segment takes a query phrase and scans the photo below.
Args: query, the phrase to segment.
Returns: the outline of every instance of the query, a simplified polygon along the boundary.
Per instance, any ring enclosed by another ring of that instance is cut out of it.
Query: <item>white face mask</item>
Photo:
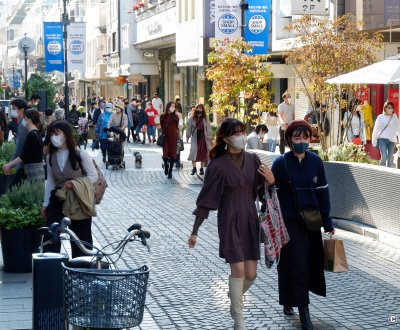
[[[111,108],[107,108],[104,110],[108,113],[112,113],[112,109]]]
[[[52,135],[51,137],[51,141],[54,146],[54,147],[58,148],[62,146],[64,144],[64,140],[63,136]]]
[[[232,147],[238,150],[244,150],[246,145],[247,140],[247,136],[245,134],[243,135],[233,136],[226,138],[226,142]]]
[[[26,127],[27,125],[27,123],[25,119],[23,119],[21,123],[22,125],[22,126]]]
[[[11,115],[13,118],[17,118],[18,116],[18,111],[14,109],[12,110],[11,111]]]

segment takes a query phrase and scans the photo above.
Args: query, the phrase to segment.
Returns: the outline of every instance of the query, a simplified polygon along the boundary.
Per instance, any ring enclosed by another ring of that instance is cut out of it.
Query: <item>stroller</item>
[[[118,127],[105,128],[108,137],[107,142],[107,153],[106,170],[111,164],[112,169],[125,168],[124,153],[123,146],[126,139],[126,134]]]

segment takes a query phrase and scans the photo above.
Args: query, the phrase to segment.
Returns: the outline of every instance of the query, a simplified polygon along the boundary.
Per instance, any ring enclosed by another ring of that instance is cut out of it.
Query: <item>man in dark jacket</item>
[[[143,140],[142,142],[140,140],[139,133],[143,126],[148,124],[148,116],[142,107],[142,103],[141,102],[137,102],[137,124],[136,128],[137,142],[141,142],[142,144],[145,144],[146,132],[142,132],[143,134]]]

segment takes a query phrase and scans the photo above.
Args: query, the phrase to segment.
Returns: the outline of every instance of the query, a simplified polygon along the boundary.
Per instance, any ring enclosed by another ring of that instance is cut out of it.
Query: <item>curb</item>
[[[400,249],[400,237],[364,224],[349,220],[333,218],[332,221],[335,227],[364,236],[391,246]]]

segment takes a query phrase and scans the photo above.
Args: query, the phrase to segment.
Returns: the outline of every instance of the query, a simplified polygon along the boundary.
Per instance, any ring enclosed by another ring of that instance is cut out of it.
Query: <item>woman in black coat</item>
[[[307,151],[312,131],[311,127],[305,120],[294,120],[285,131],[285,138],[291,150],[280,157],[273,163],[272,170],[274,175],[283,218],[291,240],[281,251],[280,260],[278,267],[279,303],[284,306],[283,311],[285,315],[294,315],[293,306],[298,307],[302,329],[313,329],[308,308],[309,302],[309,291],[322,296],[326,296],[326,289],[323,265],[324,259],[321,231],[311,231],[306,228],[302,218],[299,213],[299,208],[310,207],[318,208],[322,216],[324,231],[334,235],[334,230],[330,216],[330,203],[328,186],[322,160],[315,154]]]

